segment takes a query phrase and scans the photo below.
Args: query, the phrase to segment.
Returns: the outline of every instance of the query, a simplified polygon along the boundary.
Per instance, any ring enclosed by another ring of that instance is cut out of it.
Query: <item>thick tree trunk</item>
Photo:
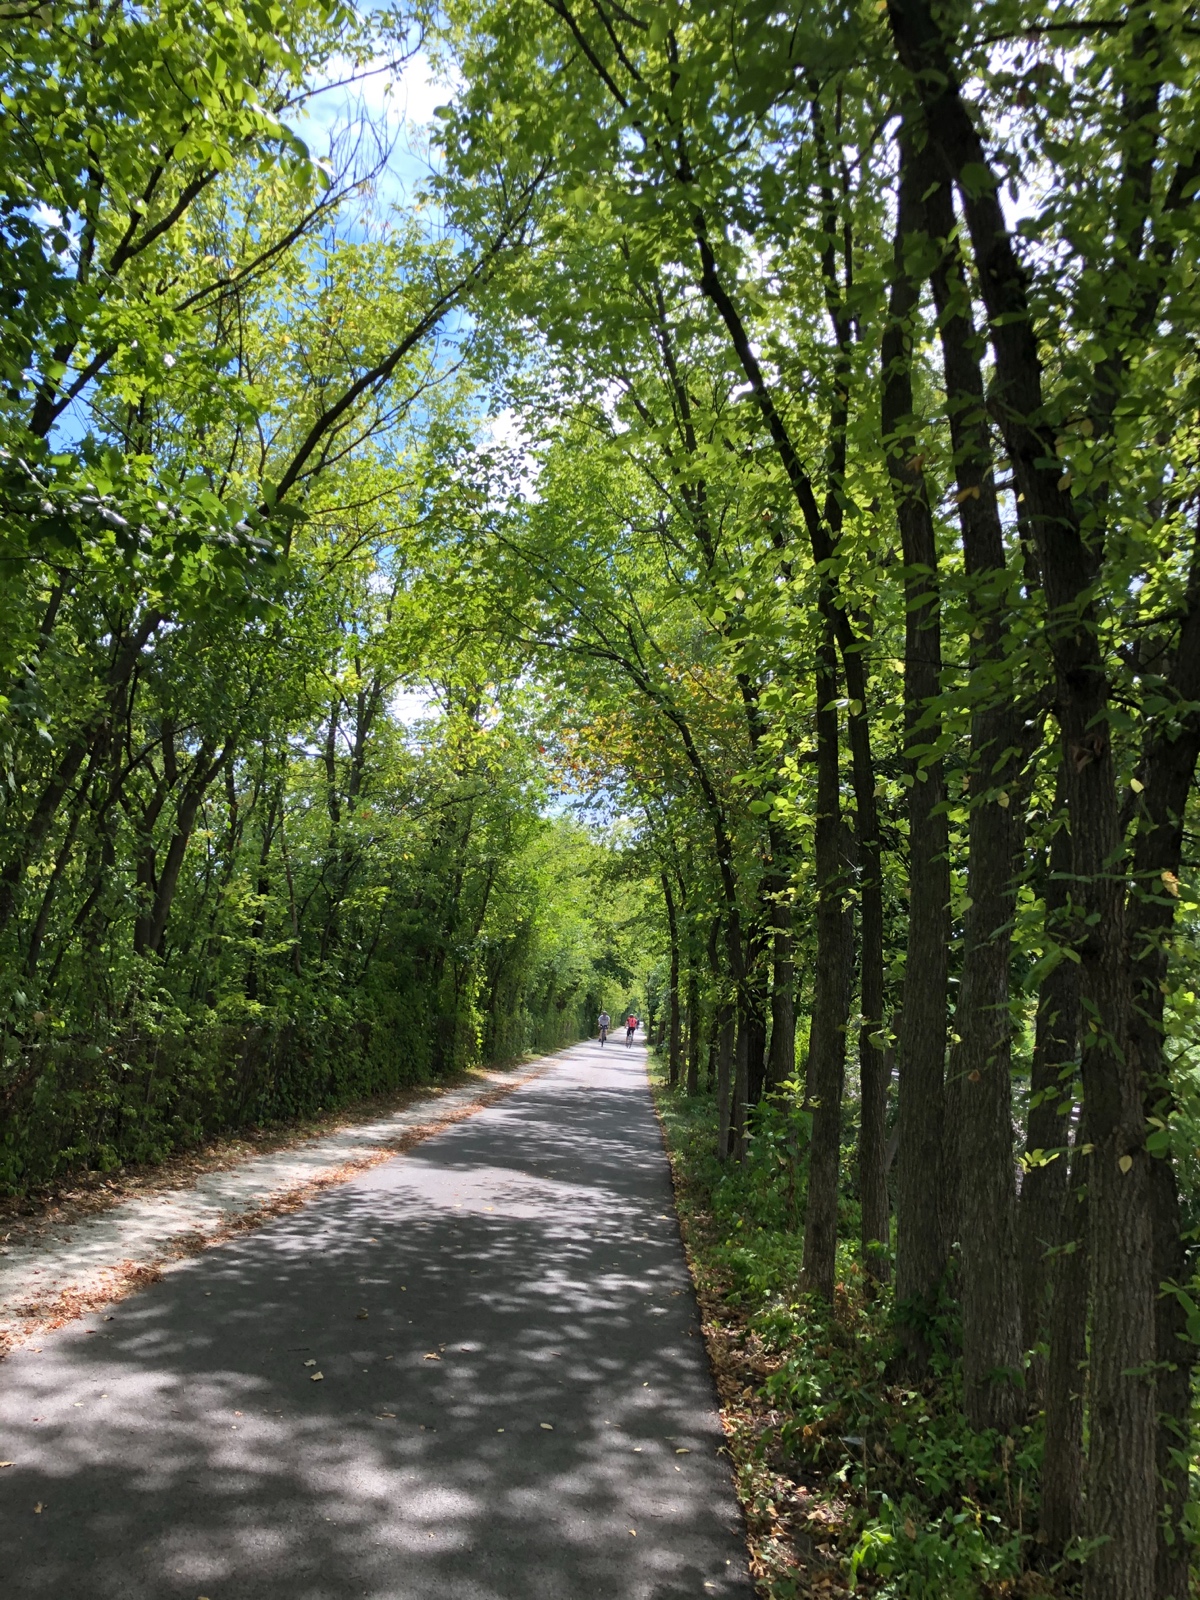
[[[1067,1190],[1068,1160],[1067,1147],[1073,1102],[1072,1087],[1078,1043],[1079,1019],[1078,973],[1075,963],[1065,958],[1044,978],[1039,994],[1031,1075],[1031,1100],[1025,1144],[1026,1166],[1019,1203],[1019,1233],[1022,1280],[1022,1346],[1030,1355],[1027,1377],[1029,1409],[1042,1408],[1047,1364],[1041,1349],[1047,1342],[1053,1258],[1049,1253],[1059,1242]],[[1071,937],[1062,920],[1068,906],[1071,847],[1068,831],[1060,825],[1051,842],[1044,896],[1046,925],[1055,941]]]
[[[889,1209],[886,1178],[886,1113],[890,1074],[883,1039],[884,969],[883,942],[882,858],[875,793],[875,774],[866,709],[866,681],[860,652],[843,649],[842,657],[851,708],[847,717],[847,741],[850,747],[859,878],[861,1024],[858,1039],[860,1091],[860,1128],[857,1156],[863,1258],[868,1271],[881,1280],[889,1277]]]
[[[967,894],[963,964],[956,1018],[960,1044],[955,1053],[958,1151],[955,1233],[959,1246],[963,1333],[965,1410],[972,1427],[1012,1431],[1021,1413],[1021,1308],[1016,1226],[1017,1199],[1012,1147],[1009,970],[1019,848],[1023,839],[1021,784],[1022,751],[1030,739],[1005,666],[1006,648],[1000,614],[1005,602],[1005,546],[994,481],[979,340],[972,325],[969,294],[958,253],[947,243],[931,279],[940,325],[966,573],[973,585],[970,693],[979,708],[972,719]],[[926,195],[927,219],[939,242],[952,239],[954,219],[950,188],[941,183]]]
[[[1059,1229],[1060,1250],[1052,1259],[1045,1402],[1045,1440],[1038,1538],[1052,1555],[1060,1558],[1067,1544],[1083,1532],[1083,1428],[1089,1268],[1088,1255],[1087,1185],[1091,1159],[1085,1152],[1084,1124],[1081,1120],[1071,1158],[1069,1182]]]
[[[1168,947],[1173,930],[1183,849],[1183,824],[1200,754],[1200,719],[1193,710],[1151,743],[1143,758],[1128,921],[1132,957],[1129,1050],[1142,1085],[1145,1113],[1151,1127],[1163,1128],[1177,1106],[1164,1049],[1164,997],[1169,974]],[[1154,1600],[1188,1600],[1188,1550],[1184,1530],[1184,1509],[1188,1494],[1188,1462],[1192,1455],[1191,1386],[1198,1351],[1188,1337],[1186,1313],[1172,1286],[1183,1287],[1187,1275],[1177,1181],[1168,1147],[1150,1157],[1148,1174],[1151,1201],[1155,1311],[1158,1508]],[[1168,682],[1185,705],[1200,699],[1200,528],[1193,551],[1186,610],[1175,660]]]
[[[851,983],[852,947],[847,948],[847,918],[843,907],[838,726],[836,668],[830,630],[826,626],[818,657],[816,704],[817,783],[815,841],[817,950],[805,1096],[812,1119],[802,1280],[807,1290],[831,1302],[835,1284],[841,1117],[847,1025]]]
[[[883,342],[882,430],[905,563],[905,736],[909,777],[909,894],[905,975],[899,1034],[896,1300],[909,1371],[914,1376],[925,1372],[931,1351],[926,1333],[946,1267],[947,1249],[941,1193],[950,918],[950,871],[943,763],[920,752],[936,745],[941,725],[932,705],[941,688],[941,631],[936,538],[913,409],[911,321],[920,297],[905,256],[923,228],[922,202],[928,183],[927,164],[916,158],[907,129],[900,140],[901,173],[889,324]]]
[[[1000,181],[962,95],[956,71],[928,0],[889,0],[888,10],[898,53],[922,102],[928,134],[947,178],[959,187],[989,324],[996,374],[988,405],[1001,422],[1023,513],[1036,544],[1048,609],[1047,637],[1054,657],[1073,849],[1073,878],[1082,915],[1079,945],[1082,1008],[1090,1020],[1082,1055],[1083,1086],[1094,1153],[1089,1188],[1093,1308],[1088,1496],[1089,1531],[1106,1541],[1085,1569],[1085,1600],[1152,1600],[1156,1552],[1155,1298],[1149,1173],[1141,1083],[1125,1046],[1130,1006],[1123,881],[1113,869],[1121,848],[1113,759],[1108,732],[1108,684],[1090,592],[1101,547],[1094,535],[1084,538],[1080,509],[1058,468],[1053,425],[1044,405],[1041,359],[1022,268],[999,201]]]
[[[1187,1276],[1176,1175],[1169,1157],[1154,1159],[1151,1168],[1154,1232],[1154,1278],[1160,1289],[1156,1307],[1156,1339],[1158,1367],[1156,1400],[1159,1420],[1156,1456],[1160,1493],[1154,1600],[1188,1600],[1191,1595],[1189,1546],[1186,1530],[1186,1506],[1189,1496],[1189,1463],[1194,1453],[1191,1414],[1192,1381],[1197,1352],[1188,1335],[1186,1311],[1170,1285],[1183,1286]]]
[[[1015,847],[1022,833],[1014,815],[1020,801],[987,793],[973,805],[969,826],[969,864],[967,890],[971,905],[965,919],[963,968],[955,1020],[962,1044],[956,1052],[960,1125],[958,1238],[963,1336],[965,1412],[973,1428],[1012,1432],[1022,1415],[1020,1298],[1016,1248],[1016,1193],[1011,1120],[1011,1025],[1009,1011],[1010,928],[1015,907]],[[973,739],[976,774],[987,770],[1004,747],[989,735],[985,713]]]

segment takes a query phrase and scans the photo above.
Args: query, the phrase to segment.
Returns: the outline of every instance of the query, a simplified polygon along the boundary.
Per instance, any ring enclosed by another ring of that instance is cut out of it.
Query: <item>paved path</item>
[[[753,1594],[716,1409],[640,1049],[586,1044],[558,1056],[547,1073],[502,1101],[270,1224],[180,1265],[141,1294],[15,1352],[0,1368],[0,1480],[0,1585],[11,1600],[343,1600],[640,1600]]]
[[[194,1241],[218,1234],[226,1225],[311,1183],[325,1181],[352,1163],[362,1163],[424,1126],[457,1117],[482,1097],[511,1082],[511,1074],[495,1072],[459,1088],[429,1091],[401,1110],[294,1143],[276,1151],[249,1154],[190,1182],[127,1199],[97,1212],[44,1226],[35,1239],[0,1246],[0,1336],[23,1337],[31,1308],[53,1301],[63,1292],[101,1297],[129,1263],[151,1268],[172,1261]]]

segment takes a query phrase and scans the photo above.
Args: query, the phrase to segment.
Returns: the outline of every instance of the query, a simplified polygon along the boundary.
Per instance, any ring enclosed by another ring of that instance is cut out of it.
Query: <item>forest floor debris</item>
[[[0,1357],[17,1345],[120,1298],[157,1279],[169,1265],[301,1206],[314,1194],[394,1156],[441,1129],[497,1101],[545,1070],[547,1062],[525,1059],[511,1064],[462,1073],[440,1084],[423,1086],[286,1127],[244,1132],[171,1157],[159,1165],[85,1176],[49,1195],[0,1201]]]

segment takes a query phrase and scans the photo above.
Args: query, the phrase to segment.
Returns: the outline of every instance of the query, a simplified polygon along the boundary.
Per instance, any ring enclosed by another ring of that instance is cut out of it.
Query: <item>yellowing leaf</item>
[[[1144,791],[1144,784],[1136,778],[1130,779],[1130,787],[1135,793],[1139,794]]]
[[[323,1372],[317,1371],[310,1375],[310,1381],[314,1382],[319,1381],[323,1381]]]
[[[1119,1159],[1118,1164],[1119,1169],[1123,1174],[1127,1174],[1131,1170],[1133,1163],[1133,1159],[1130,1155],[1126,1154]]]
[[[540,1428],[547,1431],[553,1431],[553,1425],[543,1422],[540,1424]]]
[[[441,1357],[438,1353],[428,1353],[424,1356],[424,1360],[429,1361],[440,1361]]]
[[[1160,876],[1161,880],[1169,895],[1175,898],[1179,898],[1180,888],[1178,879],[1174,873],[1169,870],[1163,870]]]
[[[315,1359],[308,1359],[303,1364],[306,1368],[310,1367],[314,1367],[318,1364]]]

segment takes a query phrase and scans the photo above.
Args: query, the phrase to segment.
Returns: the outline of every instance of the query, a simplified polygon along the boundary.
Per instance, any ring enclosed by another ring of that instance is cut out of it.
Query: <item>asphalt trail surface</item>
[[[0,1473],[0,1589],[9,1600],[318,1600],[640,1600],[753,1594],[697,1312],[674,1216],[669,1175],[646,1081],[644,1050],[614,1041],[602,1051],[593,1041],[557,1056],[547,1073],[494,1106],[314,1200],[303,1209],[180,1265],[142,1293],[13,1353],[0,1367]]]

